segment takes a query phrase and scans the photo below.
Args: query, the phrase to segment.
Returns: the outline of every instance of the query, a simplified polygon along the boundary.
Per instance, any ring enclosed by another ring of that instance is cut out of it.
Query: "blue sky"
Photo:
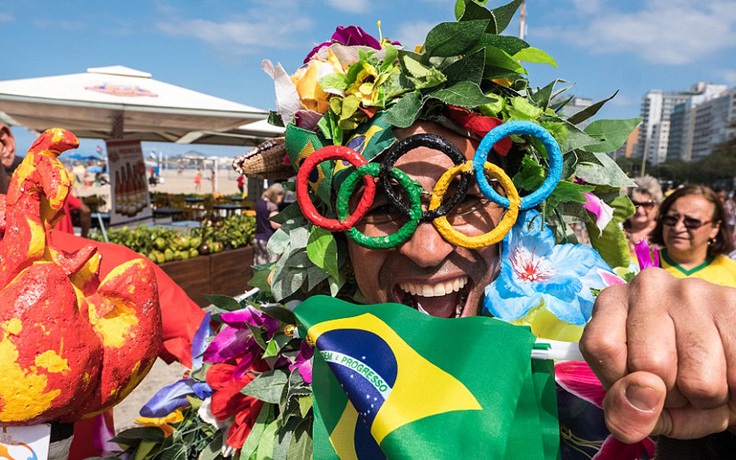
[[[452,21],[454,0],[140,0],[96,2],[29,0],[5,0],[0,15],[0,42],[5,44],[0,80],[82,73],[89,67],[121,65],[152,73],[153,78],[266,110],[274,107],[273,83],[261,69],[263,58],[282,63],[287,72],[294,72],[313,45],[328,39],[337,25],[358,25],[377,36],[376,21],[381,20],[383,34],[410,47],[421,43],[429,28],[441,21]],[[574,95],[599,100],[621,91],[598,116],[605,118],[628,118],[638,116],[642,98],[649,89],[683,90],[700,80],[736,87],[736,8],[733,0],[527,0],[527,42],[550,53],[557,61],[558,68],[536,65],[527,66],[533,86],[544,86],[556,77],[575,84]],[[191,148],[172,144],[149,144],[145,147],[175,154]],[[34,138],[23,129],[14,129],[22,154]],[[237,150],[205,146],[191,146],[195,149],[210,154],[234,154]],[[83,140],[80,151],[93,151],[99,141]],[[505,33],[518,35],[518,16]],[[508,1],[488,0],[496,7]]]

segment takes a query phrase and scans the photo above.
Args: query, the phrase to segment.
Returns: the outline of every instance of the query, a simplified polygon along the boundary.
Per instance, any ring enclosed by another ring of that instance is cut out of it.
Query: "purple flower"
[[[346,27],[338,26],[332,36],[330,41],[324,42],[318,45],[312,49],[304,60],[306,64],[312,57],[315,54],[324,47],[328,47],[334,43],[339,43],[346,46],[367,46],[377,50],[381,50],[381,46],[378,40],[368,34],[359,26],[350,26]]]
[[[203,358],[205,362],[218,363],[238,358],[239,360],[233,374],[236,379],[242,377],[251,367],[254,361],[262,355],[262,350],[254,338],[250,327],[266,329],[269,340],[279,328],[279,322],[253,307],[249,306],[245,309],[224,313],[219,317],[227,326],[220,330],[204,352]]]
[[[212,390],[206,382],[198,382],[191,378],[186,378],[180,380],[161,389],[140,409],[140,416],[158,418],[164,417],[179,408],[190,405],[186,397],[194,395],[203,400],[212,395]]]
[[[641,270],[652,267],[659,267],[659,257],[657,248],[650,247],[645,237],[640,242],[635,245],[635,252],[640,269]]]
[[[294,362],[289,365],[289,370],[292,371],[296,368],[306,383],[312,383],[312,358],[315,350],[305,342],[307,341],[302,341],[299,353],[296,357]]]
[[[207,340],[212,334],[212,329],[210,323],[211,317],[211,313],[208,312],[203,319],[192,340],[192,370],[195,371],[201,368],[203,361],[202,356],[207,347]]]

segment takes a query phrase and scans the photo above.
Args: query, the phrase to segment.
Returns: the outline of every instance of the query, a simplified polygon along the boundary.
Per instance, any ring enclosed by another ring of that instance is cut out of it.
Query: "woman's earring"
[[[708,245],[711,246],[716,243],[717,239],[715,238],[710,238],[708,241]]]

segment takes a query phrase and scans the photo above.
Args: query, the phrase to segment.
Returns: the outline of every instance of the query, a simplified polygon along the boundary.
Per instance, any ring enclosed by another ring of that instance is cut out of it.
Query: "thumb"
[[[666,394],[666,387],[663,381],[654,374],[643,372],[634,372],[620,379],[611,386],[603,402],[603,406],[607,426],[613,435],[622,442],[633,443],[640,441],[650,435],[656,428],[662,411]]]

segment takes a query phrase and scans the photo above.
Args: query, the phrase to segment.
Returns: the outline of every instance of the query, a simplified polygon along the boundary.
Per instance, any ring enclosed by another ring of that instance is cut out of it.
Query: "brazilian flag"
[[[511,325],[489,317],[447,319],[430,317],[401,304],[355,305],[325,296],[315,296],[300,304],[295,311],[301,330],[316,347],[313,372],[314,413],[314,459],[356,459],[407,458],[465,459],[472,458],[505,459],[558,459],[559,437],[552,361],[530,360],[535,338],[527,328]]]

